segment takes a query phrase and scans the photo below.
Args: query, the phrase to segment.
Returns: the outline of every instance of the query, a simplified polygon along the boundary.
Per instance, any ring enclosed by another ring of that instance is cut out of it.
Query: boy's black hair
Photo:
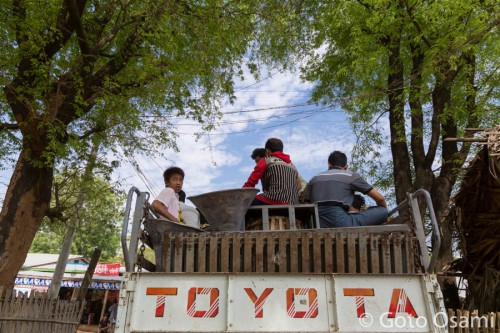
[[[343,167],[347,165],[347,158],[345,154],[339,151],[334,151],[329,155],[328,159],[328,163],[332,166],[330,167]]]
[[[181,175],[184,179],[184,172],[181,168],[177,167],[171,167],[167,169],[166,169],[164,173],[163,172],[164,181],[166,182],[174,175]]]
[[[358,194],[356,194],[355,196],[354,194],[353,200],[351,206],[359,210],[361,209],[364,204],[365,206],[365,200],[363,196]]]
[[[270,138],[266,141],[265,148],[265,149],[269,149],[272,153],[277,152],[277,151],[282,152],[284,147],[283,143],[280,139],[276,138]]]
[[[264,148],[258,148],[254,149],[251,155],[251,158],[254,159],[257,157],[265,158],[266,156],[266,149]]]

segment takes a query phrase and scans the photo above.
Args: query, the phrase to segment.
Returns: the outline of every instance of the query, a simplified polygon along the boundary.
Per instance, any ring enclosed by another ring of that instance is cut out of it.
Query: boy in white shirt
[[[179,202],[179,193],[182,189],[184,177],[184,171],[178,167],[170,167],[165,171],[163,175],[165,183],[165,187],[155,199],[152,204],[152,206],[156,212],[160,215],[160,217],[171,221],[188,225],[199,228],[199,214],[195,209]],[[186,216],[182,217],[184,212]]]

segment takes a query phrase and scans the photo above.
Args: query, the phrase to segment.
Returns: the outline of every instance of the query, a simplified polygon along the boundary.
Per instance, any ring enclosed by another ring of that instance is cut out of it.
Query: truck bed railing
[[[371,273],[432,273],[434,268],[441,241],[440,234],[429,193],[424,190],[419,190],[408,195],[408,198],[389,213],[398,222],[382,226],[326,229],[316,229],[318,224],[317,208],[313,210],[312,216],[316,219],[316,223],[310,223],[308,229],[273,232],[266,231],[266,218],[263,219],[264,231],[225,232],[200,233],[192,232],[164,232],[156,243],[147,245],[155,247],[156,267],[150,265],[155,271],[184,272],[236,272],[286,272]],[[139,240],[145,233],[143,224],[153,217],[148,201],[150,195],[132,186],[128,195],[121,237],[122,248],[127,272],[133,272],[139,260],[138,251]],[[426,244],[426,236],[419,201],[424,200],[432,228],[433,246],[432,255],[430,259]],[[295,214],[288,214],[290,228],[295,225]],[[135,198],[135,207],[131,227],[129,227],[130,213]]]
[[[170,233],[164,236],[162,262],[157,264],[162,272],[217,273],[315,273],[414,274],[424,272],[415,254],[416,239],[407,224],[380,227],[346,228],[312,230],[301,230],[264,232],[260,231],[208,233]]]
[[[433,273],[438,254],[441,244],[441,236],[440,231],[435,214],[431,198],[429,192],[423,189],[419,189],[413,193],[408,193],[407,198],[396,207],[389,212],[388,216],[394,216],[397,212],[401,216],[405,216],[405,212],[409,210],[409,215],[410,221],[406,221],[406,223],[410,222],[418,240],[418,245],[420,250],[422,263],[426,273]],[[429,259],[429,252],[427,246],[427,237],[424,229],[425,225],[425,221],[422,217],[421,213],[426,211],[430,220],[432,243],[432,251]],[[419,202],[420,199],[425,199],[425,206],[422,207]],[[421,207],[425,209],[421,211]]]
[[[141,191],[135,187],[132,187],[129,191],[127,198],[123,226],[122,224],[121,241],[122,251],[124,255],[125,266],[127,272],[133,272],[137,259],[137,253],[139,237],[140,237],[141,225],[145,217],[144,215],[149,197],[149,193]],[[134,198],[134,194],[136,195],[135,206],[132,222],[132,226],[129,231],[129,224],[131,208]],[[129,236],[129,244],[127,244],[127,239]],[[130,236],[128,234],[130,230]]]

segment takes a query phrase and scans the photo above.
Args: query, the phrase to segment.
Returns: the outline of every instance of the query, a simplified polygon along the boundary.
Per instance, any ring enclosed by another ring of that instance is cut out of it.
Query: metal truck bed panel
[[[309,275],[287,274],[225,274],[221,273],[199,274],[177,273],[126,273],[122,284],[116,333],[175,332],[444,332],[443,315],[438,312],[442,309],[436,301],[440,296],[436,281],[428,275],[383,275],[317,274]]]
[[[423,269],[415,252],[416,240],[407,225],[374,227],[284,231],[259,231],[207,233],[165,233],[161,245],[161,260],[157,265],[157,271],[174,272],[192,272],[199,273],[212,272],[235,273],[239,272],[274,273],[372,273],[376,274],[385,273],[408,274],[422,273]]]

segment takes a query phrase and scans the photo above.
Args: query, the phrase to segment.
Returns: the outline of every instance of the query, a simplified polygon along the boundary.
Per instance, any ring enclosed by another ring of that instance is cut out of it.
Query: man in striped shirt
[[[261,179],[263,192],[257,195],[251,205],[281,205],[298,204],[298,199],[300,186],[298,172],[291,162],[289,155],[283,153],[283,143],[280,139],[274,138],[269,138],[265,145],[267,156],[258,161],[252,173],[243,187],[255,187]]]

